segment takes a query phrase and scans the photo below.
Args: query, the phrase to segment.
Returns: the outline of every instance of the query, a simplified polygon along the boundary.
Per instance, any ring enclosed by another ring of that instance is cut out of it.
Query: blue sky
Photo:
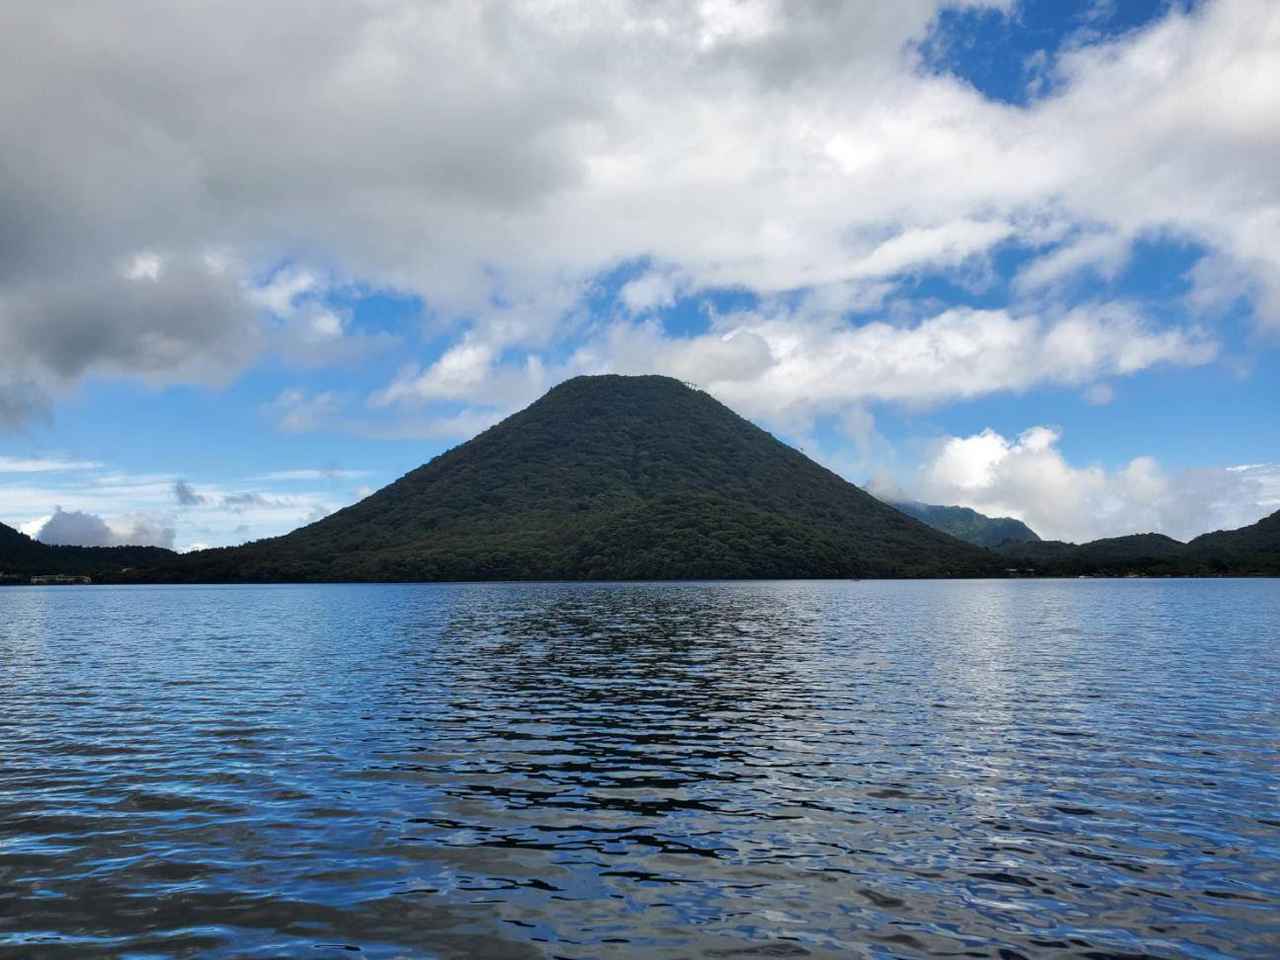
[[[832,468],[886,496],[955,503],[1023,518],[1044,535],[1077,540],[1151,529],[1184,538],[1280,510],[1280,179],[1280,8],[1263,0],[830,4],[792,0],[708,0],[702,3],[546,0],[524,4],[334,4],[302,24],[254,5],[180,12],[158,4],[141,24],[100,10],[21,2],[0,79],[4,165],[0,177],[0,520],[49,539],[217,546],[280,533],[351,503],[581,372],[667,373],[695,383]]]

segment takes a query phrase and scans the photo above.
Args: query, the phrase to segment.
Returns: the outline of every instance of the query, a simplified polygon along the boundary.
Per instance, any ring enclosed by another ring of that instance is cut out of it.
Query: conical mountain
[[[171,574],[177,579],[320,580],[592,579],[936,576],[984,574],[1002,565],[993,555],[945,535],[891,508],[734,413],[706,393],[666,377],[578,377],[558,385],[534,404],[349,508],[290,534],[243,547],[190,554]]]

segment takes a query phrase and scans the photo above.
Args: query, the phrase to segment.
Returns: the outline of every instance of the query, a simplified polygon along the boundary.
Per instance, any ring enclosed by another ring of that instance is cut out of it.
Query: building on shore
[[[89,576],[66,575],[40,575],[31,577],[29,582],[33,585],[84,585],[93,584]]]

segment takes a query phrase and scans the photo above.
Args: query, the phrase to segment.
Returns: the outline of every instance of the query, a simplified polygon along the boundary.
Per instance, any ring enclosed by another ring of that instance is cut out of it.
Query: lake
[[[1280,957],[1280,581],[1056,581],[5,588],[0,594],[0,957],[302,957],[578,958],[943,957]]]

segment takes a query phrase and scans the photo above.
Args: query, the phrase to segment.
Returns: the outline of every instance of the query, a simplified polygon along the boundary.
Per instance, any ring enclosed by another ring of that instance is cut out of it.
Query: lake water
[[[1081,581],[13,588],[0,591],[0,957],[301,957],[584,958],[933,957],[1280,957],[1280,581]]]

